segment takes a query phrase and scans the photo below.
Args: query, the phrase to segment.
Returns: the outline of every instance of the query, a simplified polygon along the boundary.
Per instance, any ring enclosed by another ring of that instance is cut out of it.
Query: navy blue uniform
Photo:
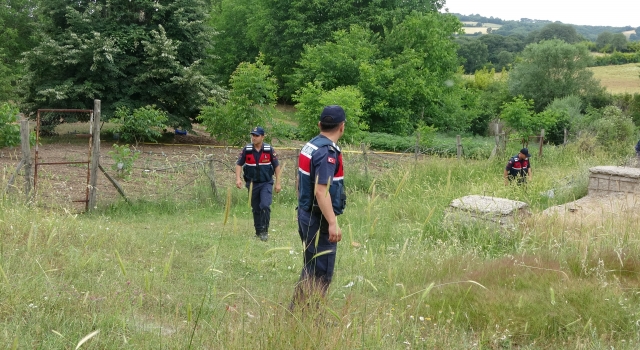
[[[322,214],[315,199],[315,183],[323,185],[328,185],[334,213],[338,215],[342,214],[346,204],[346,197],[344,191],[343,176],[344,178],[342,157],[339,147],[325,136],[319,135],[307,143],[302,149],[299,157],[298,184],[299,201],[298,206],[298,216],[299,234],[305,248],[304,257],[304,264],[299,281],[309,281],[324,294],[328,288],[333,276],[337,250],[337,243],[329,241],[328,223]],[[301,293],[299,287],[296,293]],[[319,253],[324,253],[314,258]]]
[[[518,183],[523,183],[526,181],[526,177],[531,166],[530,162],[528,157],[524,159],[520,159],[518,155],[514,155],[516,156],[511,157],[508,162],[505,169],[508,173],[508,177],[510,181],[511,181],[517,178]]]
[[[246,145],[239,156],[236,164],[243,167],[243,174],[246,186],[249,190],[251,184],[253,183],[251,195],[251,203],[255,229],[258,236],[262,233],[268,233],[270,221],[270,206],[272,202],[273,178],[276,169],[279,165],[277,155],[273,149],[269,144],[263,143],[262,149],[258,150],[254,149],[252,144]]]

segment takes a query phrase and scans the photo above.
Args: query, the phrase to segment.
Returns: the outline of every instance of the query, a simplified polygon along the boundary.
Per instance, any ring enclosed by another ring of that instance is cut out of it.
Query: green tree
[[[5,102],[0,104],[0,147],[11,147],[19,145],[21,140],[20,137],[20,127],[18,123],[18,109],[14,106]]]
[[[575,27],[572,25],[555,22],[548,24],[535,34],[534,41],[539,42],[545,40],[558,39],[566,42],[571,44],[581,42],[579,41],[585,40],[577,32]]]
[[[313,82],[321,82],[324,90],[331,90],[340,86],[356,85],[359,80],[359,72],[360,64],[371,62],[378,54],[378,48],[375,34],[367,29],[353,25],[349,31],[339,30],[333,34],[333,40],[316,46],[306,46],[299,63],[299,68],[295,68],[293,74],[288,78],[289,84],[294,91]]]
[[[516,64],[509,75],[509,89],[512,95],[522,95],[526,98],[535,100],[535,111],[542,111],[553,99],[571,95],[585,96],[598,94],[602,89],[598,81],[593,78],[593,73],[587,69],[591,60],[591,55],[585,46],[581,44],[572,45],[559,40],[555,39],[528,45],[522,53],[522,61]]]
[[[558,114],[553,112],[547,111],[535,114],[533,110],[534,101],[525,99],[523,96],[517,96],[510,102],[503,104],[500,118],[505,121],[506,125],[516,132],[516,136],[522,141],[523,145],[528,144],[529,136],[537,135],[541,129],[547,129],[557,123]]]
[[[35,34],[37,19],[33,12],[38,7],[38,1],[34,0],[4,0],[2,5],[0,5],[0,100],[17,100],[17,93],[16,88],[17,82],[24,73],[21,57],[22,53],[29,51],[37,44]]]
[[[221,99],[210,98],[208,105],[204,106],[201,113],[197,118],[206,128],[207,132],[218,140],[233,145],[241,145],[246,142],[250,127],[254,127],[258,125],[264,126],[271,121],[276,101],[277,87],[276,81],[273,77],[269,66],[263,64],[263,57],[259,56],[255,63],[242,62],[231,76],[230,84],[231,88],[227,98]]]
[[[258,19],[261,12],[259,0],[221,0],[212,6],[211,15],[209,22],[211,27],[218,33],[215,37],[214,47],[210,48],[207,59],[206,70],[208,74],[215,76],[216,81],[222,84],[227,84],[230,76],[241,62],[249,62],[259,55],[258,46],[254,40],[255,32],[254,24]]]
[[[466,115],[459,110],[459,96],[455,96],[459,89],[460,84],[455,84],[458,62],[453,34],[459,30],[461,24],[454,16],[435,13],[422,14],[415,12],[397,24],[380,39],[371,31],[354,25],[349,32],[337,31],[334,36],[335,41],[306,47],[300,63],[301,68],[296,70],[291,80],[295,85],[295,90],[320,84],[323,90],[332,90],[341,86],[356,86],[365,98],[363,121],[369,125],[372,131],[410,135],[421,120],[423,124],[445,129],[463,129],[468,126]]]
[[[95,98],[101,99],[104,114],[110,116],[119,105],[134,109],[153,104],[168,112],[169,122],[172,126],[190,127],[191,118],[196,116],[200,106],[205,102],[213,86],[200,72],[199,64],[210,44],[211,30],[205,24],[206,14],[205,2],[201,0],[177,0],[165,4],[152,0],[98,0],[86,2],[69,2],[65,0],[48,0],[37,7],[37,13],[43,17],[40,43],[25,59],[27,74],[23,80],[23,87],[25,107],[29,110],[45,107],[50,108],[87,108]]]
[[[314,46],[330,40],[334,32],[338,30],[348,30],[353,24],[369,29],[375,33],[382,34],[393,28],[394,24],[402,22],[412,12],[423,13],[436,13],[444,4],[444,0],[411,0],[407,1],[389,0],[349,0],[327,1],[289,0],[258,0],[260,5],[256,9],[256,13],[248,29],[260,51],[265,55],[265,62],[273,67],[274,75],[282,85],[286,82],[285,77],[297,63],[304,49],[304,45]],[[282,92],[285,98],[289,98],[294,91],[289,86]]]
[[[488,62],[488,49],[487,45],[477,39],[475,39],[464,37],[455,40],[459,46],[457,50],[457,53],[461,60],[466,73],[471,74],[480,69]]]
[[[487,45],[488,61],[494,64],[494,65],[498,71],[502,70],[506,65],[501,64],[505,57],[500,57],[502,52],[508,52],[515,56],[525,48],[524,37],[517,35],[512,35],[506,36],[495,34],[487,34],[489,35],[484,35],[478,38],[479,41],[486,45]],[[507,64],[512,63],[510,60]]]
[[[592,130],[596,135],[599,144],[610,150],[625,153],[635,141],[633,137],[635,133],[635,127],[630,117],[625,114],[617,106],[608,106],[599,111],[602,116],[592,124]]]
[[[115,111],[115,117],[111,120],[117,125],[116,132],[120,134],[120,138],[126,142],[133,142],[137,145],[141,142],[146,141],[155,142],[162,136],[161,131],[165,127],[168,120],[166,113],[157,109],[153,105],[139,108],[131,112],[127,107],[121,106]]]
[[[319,116],[324,106],[331,105],[341,105],[345,111],[347,120],[343,137],[344,141],[350,143],[356,143],[361,141],[364,136],[363,131],[368,130],[368,125],[360,119],[363,113],[362,107],[365,100],[362,94],[355,86],[342,86],[327,91],[323,90],[320,84],[316,82],[315,84],[309,83],[304,87],[294,97],[296,104],[298,122],[301,136],[307,139],[312,137],[318,134],[318,128]]]

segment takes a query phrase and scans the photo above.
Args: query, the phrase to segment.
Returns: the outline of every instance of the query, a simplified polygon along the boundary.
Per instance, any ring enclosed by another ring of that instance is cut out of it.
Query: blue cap
[[[264,136],[265,134],[264,129],[262,127],[258,126],[251,131],[251,134],[255,135]]]
[[[527,148],[522,148],[520,151],[520,153],[524,154],[527,157],[529,157],[529,152]]]
[[[346,121],[346,117],[344,109],[338,105],[333,105],[329,106],[325,106],[320,116],[320,122],[327,123],[333,123],[338,124]]]

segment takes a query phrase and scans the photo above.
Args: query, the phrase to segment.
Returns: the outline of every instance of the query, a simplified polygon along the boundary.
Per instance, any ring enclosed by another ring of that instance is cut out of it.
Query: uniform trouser
[[[270,221],[270,206],[272,202],[273,181],[269,182],[253,183],[252,193],[250,193],[251,199],[251,204],[256,234],[258,235],[263,232],[268,232],[268,229]],[[250,188],[250,183],[247,183],[247,188]]]
[[[311,213],[298,208],[298,218],[299,232],[301,240],[304,245],[304,265],[294,295],[293,304],[301,302],[305,300],[309,294],[316,292],[320,292],[320,296],[324,296],[332,280],[335,264],[337,249],[337,243],[329,242],[328,223],[321,213]]]

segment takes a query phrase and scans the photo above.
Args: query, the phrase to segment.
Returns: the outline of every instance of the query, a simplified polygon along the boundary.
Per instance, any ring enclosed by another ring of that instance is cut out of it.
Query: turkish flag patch
[[[331,157],[328,157],[327,159],[329,163],[334,164],[336,163],[336,159]]]

